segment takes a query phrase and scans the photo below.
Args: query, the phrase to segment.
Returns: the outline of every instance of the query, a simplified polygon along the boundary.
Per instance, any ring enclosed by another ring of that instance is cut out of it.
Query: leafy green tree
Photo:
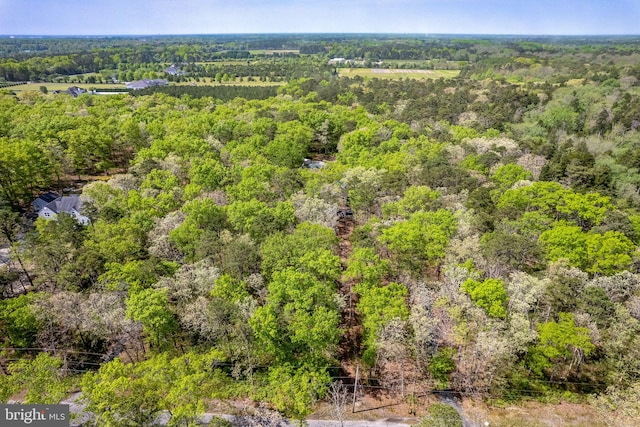
[[[27,254],[35,264],[37,272],[43,275],[47,280],[51,280],[54,284],[58,281],[56,275],[61,272],[66,264],[73,260],[82,246],[87,235],[87,231],[72,215],[61,213],[56,216],[56,220],[47,220],[40,218],[35,222],[35,232],[27,236]]]
[[[95,129],[100,127],[86,121],[76,128],[63,131],[60,135],[66,146],[65,154],[69,160],[71,165],[77,174],[86,173],[104,172],[114,165],[111,156],[113,144],[113,136],[106,132],[95,132]]]
[[[341,265],[340,258],[331,251],[326,249],[318,249],[308,253],[299,259],[299,267],[300,271],[311,273],[320,280],[326,283],[336,283],[340,278],[342,269]]]
[[[342,181],[347,189],[351,207],[356,211],[360,211],[366,214],[371,213],[378,196],[378,193],[382,186],[385,170],[380,170],[373,168],[367,169],[361,166],[345,171]]]
[[[436,387],[441,389],[448,388],[451,373],[455,371],[456,365],[454,360],[455,352],[454,348],[440,348],[430,358],[428,366],[428,371],[436,382]]]
[[[576,268],[570,266],[563,260],[549,265],[547,276],[549,281],[544,291],[545,295],[544,302],[554,313],[565,312],[569,312],[575,309],[575,306],[579,296],[583,290],[588,279],[588,274]]]
[[[546,322],[538,325],[539,342],[534,348],[532,368],[539,373],[541,368],[556,371],[561,368],[559,374],[565,378],[574,367],[577,371],[584,358],[590,355],[597,347],[591,341],[588,328],[576,326],[574,314],[568,313],[559,313],[559,322],[553,321]]]
[[[312,412],[314,403],[326,393],[327,387],[331,380],[330,376],[326,369],[303,365],[294,369],[291,365],[286,364],[272,367],[269,371],[268,375],[269,379],[269,398],[278,410],[296,419],[303,420]]]
[[[591,273],[599,273],[607,275],[614,274],[630,267],[635,246],[629,239],[620,232],[608,231],[603,234],[593,233],[583,233],[580,227],[558,223],[550,230],[543,232],[540,236],[540,241],[545,249],[548,257],[552,262],[561,259],[567,259],[569,264],[580,268]]]
[[[568,132],[572,132],[576,130],[578,123],[578,113],[574,111],[568,106],[554,106],[545,110],[543,114],[540,117],[540,122],[546,129],[557,129],[564,130]]]
[[[0,236],[6,240],[12,248],[12,255],[18,262],[29,282],[33,287],[33,282],[30,274],[26,268],[20,254],[21,250],[16,244],[18,241],[18,235],[21,229],[20,219],[18,213],[13,211],[0,200]]]
[[[130,287],[136,290],[140,289],[147,288],[157,281],[163,275],[172,275],[179,267],[177,263],[161,262],[158,259],[152,258],[151,259],[132,261],[123,264],[115,263],[106,263],[105,267],[106,271],[97,279],[109,290],[128,290]]]
[[[398,217],[408,217],[412,214],[418,211],[426,211],[433,207],[437,206],[437,201],[440,196],[440,192],[431,189],[427,186],[412,186],[407,188],[403,196],[399,201],[386,204],[382,207],[383,212],[385,216]]]
[[[275,272],[286,269],[288,267],[299,267],[301,258],[318,250],[333,251],[337,249],[338,240],[333,230],[316,224],[304,223],[300,223],[296,228],[294,232],[290,234],[276,233],[268,237],[263,243],[260,248],[262,259],[262,272],[268,280]]]
[[[203,254],[198,256],[211,256],[219,267],[223,273],[229,274],[238,279],[242,280],[248,275],[260,272],[260,247],[247,235],[242,235],[237,237],[233,237],[227,232],[222,231],[220,240],[216,241],[205,234],[198,244],[197,252]]]
[[[9,365],[8,370],[10,374],[8,378],[9,388],[13,393],[20,392],[26,392],[24,399],[26,403],[51,404],[58,404],[69,392],[72,385],[72,379],[64,376],[62,372],[63,366],[63,361],[58,358],[45,353],[40,353],[33,360],[23,359]]]
[[[34,293],[29,293],[5,300],[0,301],[0,310],[1,330],[7,345],[11,347],[25,348],[32,347],[36,341],[38,331],[41,326],[35,312],[34,301],[38,298],[38,294]]]
[[[583,228],[588,227],[594,224],[598,225],[604,220],[607,213],[612,207],[609,197],[603,196],[597,193],[589,193],[583,194],[579,193],[567,192],[563,196],[556,209],[559,213],[567,215],[567,219],[576,221]]]
[[[601,273],[607,275],[611,275],[629,268],[632,264],[633,260],[631,255],[635,252],[636,246],[626,236],[619,232],[615,231],[608,231],[603,234],[590,234],[586,242],[589,259],[589,266],[586,271],[593,273]]]
[[[579,298],[578,305],[579,309],[583,312],[588,313],[598,326],[600,328],[608,327],[613,320],[615,315],[615,306],[608,296],[604,289],[596,286],[586,286]]]
[[[521,166],[511,163],[500,166],[496,169],[491,177],[491,181],[495,183],[500,190],[504,191],[512,187],[517,182],[523,180],[530,180],[533,178],[531,173]]]
[[[368,285],[379,285],[384,277],[392,271],[387,260],[382,259],[376,254],[372,248],[355,248],[348,261],[347,268],[344,273],[345,280],[355,280],[360,283],[364,283]]]
[[[229,222],[236,231],[240,233],[247,233],[254,239],[261,241],[274,232],[286,229],[287,226],[295,223],[295,218],[293,206],[289,203],[285,202],[277,204],[274,208],[268,207],[266,203],[256,200],[252,200],[247,202],[235,202],[229,205],[226,210]]]
[[[539,239],[546,251],[547,258],[552,261],[563,259],[567,259],[570,265],[585,269],[588,263],[588,255],[586,243],[587,237],[580,227],[566,224],[556,224],[553,228],[542,233]]]
[[[514,218],[525,212],[535,210],[539,210],[546,215],[553,214],[555,207],[561,202],[565,189],[558,182],[536,182],[527,186],[505,191],[498,201],[497,206],[503,215]]]
[[[481,248],[484,255],[488,259],[509,267],[527,271],[536,270],[539,266],[543,257],[542,249],[536,240],[530,237],[499,230],[483,235],[481,241]]]
[[[395,254],[399,262],[414,271],[420,271],[429,266],[435,266],[445,253],[445,249],[457,228],[457,221],[451,212],[442,209],[434,212],[426,212],[420,211],[413,214],[408,220],[397,223],[382,232],[379,240],[388,246],[391,252]]]
[[[82,198],[84,203],[83,208],[84,213],[88,215],[94,224],[99,218],[109,222],[114,222],[126,215],[128,208],[123,191],[113,186],[103,182],[98,181],[87,184],[83,187]],[[130,185],[136,185],[135,179],[131,179]],[[111,183],[117,180],[113,177]]]
[[[293,121],[280,124],[273,140],[269,142],[264,151],[267,158],[277,165],[292,168],[300,167],[309,150],[310,145],[313,139],[313,131],[306,125],[297,121]]]
[[[57,166],[42,147],[35,142],[27,140],[19,140],[0,138],[0,197],[16,208],[27,201],[31,201],[38,190],[49,188],[53,181],[53,175]]]
[[[556,182],[536,182],[527,186],[505,191],[498,201],[497,206],[503,215],[515,218],[524,212],[537,211],[556,219],[564,219],[573,222],[583,228],[588,228],[601,223],[612,206],[609,197],[603,196],[597,193],[580,194],[566,189]]]
[[[191,167],[189,170],[189,176],[191,183],[199,185],[206,190],[215,190],[222,184],[226,176],[227,172],[223,164],[218,160],[210,158],[206,158],[204,159],[193,159]]]
[[[280,363],[297,361],[319,361],[328,360],[332,355],[340,335],[338,327],[340,316],[336,305],[335,292],[327,285],[319,281],[312,274],[299,272],[291,268],[275,272],[268,286],[267,304],[255,310],[250,322],[258,340],[266,354],[274,358]]]
[[[359,295],[359,301],[356,307],[363,317],[365,351],[363,355],[363,360],[370,365],[374,364],[377,351],[376,342],[378,332],[393,319],[397,319],[406,320],[409,314],[406,301],[408,290],[404,285],[392,282],[385,286],[369,285],[362,282],[354,287],[354,291]]]
[[[88,401],[88,409],[94,412],[99,423],[106,426],[151,426],[162,409],[163,390],[167,387],[167,380],[161,366],[152,367],[150,362],[137,365],[123,363],[119,358],[103,365],[97,373],[89,373],[82,379],[82,390]],[[150,375],[151,371],[155,375]]]
[[[461,289],[469,294],[474,302],[480,307],[484,309],[489,316],[499,318],[505,318],[507,313],[506,307],[507,303],[507,294],[503,282],[498,279],[487,279],[482,282],[477,281],[473,279],[468,279],[461,285]]]
[[[87,242],[87,246],[96,248],[98,251],[107,262],[120,263],[125,263],[139,259],[145,254],[145,248],[147,236],[143,225],[136,221],[136,216],[127,216],[115,223],[108,223],[104,221],[99,221],[93,225],[91,240]],[[149,215],[143,214],[145,221],[149,219]]]
[[[164,348],[177,328],[177,324],[174,315],[168,310],[168,298],[165,291],[150,288],[141,290],[130,295],[127,301],[127,317],[137,321],[141,322],[149,338],[152,339],[156,346],[160,349]]]

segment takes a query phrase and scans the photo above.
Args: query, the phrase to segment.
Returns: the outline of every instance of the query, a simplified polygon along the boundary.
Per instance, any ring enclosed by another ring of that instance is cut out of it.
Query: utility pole
[[[352,413],[355,413],[355,409],[357,392],[359,375],[359,365],[357,365],[356,368],[355,380],[354,384],[353,399]]]

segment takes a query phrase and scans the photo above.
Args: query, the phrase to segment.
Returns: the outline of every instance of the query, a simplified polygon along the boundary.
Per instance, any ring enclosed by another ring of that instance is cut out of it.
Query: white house
[[[48,192],[40,196],[32,202],[33,208],[34,206],[34,211],[37,213],[45,206],[55,200],[59,197],[58,195],[52,192]]]
[[[176,64],[172,64],[172,65],[164,70],[165,73],[170,75],[175,76],[184,75],[184,73]]]
[[[148,88],[148,87],[165,86],[169,84],[168,80],[160,79],[143,79],[136,81],[130,82],[126,82],[125,85],[127,89],[131,89],[136,90]]]
[[[54,219],[60,213],[66,213],[74,217],[80,224],[85,225],[89,224],[89,218],[81,214],[82,201],[78,195],[67,196],[59,197],[51,201],[39,209],[36,206],[36,202],[44,196],[40,196],[33,204],[39,217],[49,220]]]

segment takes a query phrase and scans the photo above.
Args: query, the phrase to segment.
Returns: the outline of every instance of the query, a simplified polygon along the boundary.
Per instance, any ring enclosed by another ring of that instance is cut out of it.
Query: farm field
[[[254,77],[254,81],[247,81],[247,78],[245,78],[241,81],[240,79],[229,80],[229,81],[219,83],[215,81],[215,79],[207,77],[202,77],[198,79],[201,81],[191,81],[175,83],[171,83],[171,85],[186,86],[227,86],[231,85],[238,86],[280,86],[286,83],[284,82],[265,82],[259,81],[259,77]]]
[[[264,49],[261,49],[257,50],[250,50],[249,52],[253,55],[268,55],[289,54],[298,54],[301,52],[297,49],[284,49],[274,50]]]
[[[338,74],[342,77],[352,77],[359,76],[368,78],[398,79],[402,78],[425,79],[452,78],[456,77],[461,72],[458,70],[429,70],[407,69],[387,69],[365,68],[338,68]]]
[[[66,83],[56,83],[44,82],[42,83],[28,83],[22,85],[12,86],[5,89],[18,93],[29,91],[39,91],[41,86],[45,86],[49,92],[58,90],[63,91],[73,86],[77,86],[87,90],[92,89],[98,91],[106,89],[120,89],[125,90],[125,84],[88,84]],[[226,86],[230,85],[249,86],[280,86],[284,84],[283,82],[267,82],[255,81],[243,81],[237,80],[219,83],[210,78],[201,78],[199,82],[189,82],[171,83],[171,85],[186,86]]]
[[[389,60],[384,60],[384,64],[392,64],[399,67],[405,67],[409,66],[419,68],[428,68],[435,67],[435,69],[456,70],[461,69],[466,63],[463,61],[432,60],[399,60],[391,59]]]
[[[67,90],[69,87],[76,86],[89,90],[91,88],[99,91],[102,89],[120,89],[125,90],[125,84],[100,84],[96,83],[92,84],[76,83],[53,83],[49,82],[35,83],[30,83],[9,87],[8,89],[14,92],[35,91],[39,91],[41,86],[45,86],[49,92],[57,90]]]

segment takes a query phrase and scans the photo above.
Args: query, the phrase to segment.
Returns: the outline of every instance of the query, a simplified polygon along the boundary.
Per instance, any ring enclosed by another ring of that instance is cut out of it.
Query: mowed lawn
[[[271,82],[265,81],[263,82],[259,81],[259,77],[254,77],[254,81],[248,81],[246,76],[241,82],[239,79],[230,80],[223,82],[217,83],[214,78],[206,77],[202,77],[196,82],[192,81],[175,83],[169,83],[172,84],[184,86],[226,86],[230,85],[237,86],[280,86],[285,84],[287,82]]]
[[[41,86],[45,86],[49,92],[56,91],[66,91],[69,87],[76,86],[86,90],[94,89],[99,92],[104,89],[119,90],[126,91],[125,84],[101,84],[97,83],[93,84],[77,83],[54,83],[45,82],[41,83],[30,83],[2,88],[16,93],[30,91],[39,91]],[[192,82],[170,83],[170,85],[199,86],[225,86],[229,85],[248,86],[282,86],[285,82],[262,82],[255,78],[255,81],[230,81],[219,83],[212,79],[208,78],[201,78],[199,82]]]
[[[76,86],[86,90],[93,89],[99,91],[102,89],[120,89],[125,90],[125,84],[115,84],[111,83],[107,84],[101,84],[97,83],[93,84],[77,83],[55,83],[43,82],[41,83],[31,83],[7,87],[3,89],[17,92],[28,91],[39,91],[41,86],[45,86],[49,92],[57,90],[60,91],[64,91],[73,86]]]
[[[403,78],[420,79],[453,78],[459,75],[460,71],[458,70],[430,70],[408,69],[386,69],[364,68],[338,68],[338,75],[346,77],[352,77],[359,76],[367,78],[374,78],[397,79]]]

